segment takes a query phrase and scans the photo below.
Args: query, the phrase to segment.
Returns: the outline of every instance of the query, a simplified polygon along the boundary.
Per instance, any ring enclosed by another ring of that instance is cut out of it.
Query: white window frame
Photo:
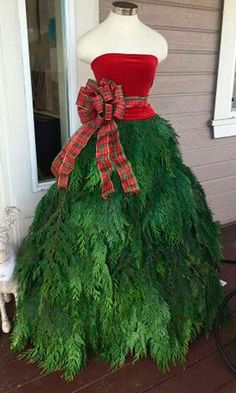
[[[236,0],[224,0],[224,5],[220,48],[218,72],[215,106],[214,117],[212,124],[214,131],[214,137],[217,138],[228,137],[236,135],[236,111],[232,109],[232,98],[235,73],[236,55]]]
[[[78,88],[86,78],[87,70],[82,67],[78,73],[78,63],[76,53],[76,49],[77,41],[81,35],[98,24],[99,20],[99,0],[69,0],[71,1],[60,0],[64,3],[65,19],[65,38],[67,82],[69,132],[71,136],[80,124],[75,103],[78,92]],[[47,190],[55,181],[53,180],[39,182],[38,177],[34,124],[33,105],[30,66],[28,36],[27,25],[26,4],[25,0],[18,0],[18,10],[21,34],[21,45],[23,61],[24,78],[25,94],[26,98],[27,118],[28,134],[30,150],[31,171],[32,179],[32,192],[39,192]]]

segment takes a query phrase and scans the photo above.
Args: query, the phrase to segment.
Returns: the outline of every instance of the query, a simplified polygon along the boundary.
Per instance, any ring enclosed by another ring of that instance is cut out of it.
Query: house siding
[[[192,168],[205,190],[208,202],[217,220],[224,224],[236,221],[236,137],[214,139],[212,129],[209,124],[213,117],[219,50],[223,0],[148,0],[142,1],[134,1],[139,7],[139,18],[146,24],[160,32],[168,40],[169,52],[167,59],[159,65],[150,96],[150,101],[160,115],[170,120],[178,135],[181,149],[185,163]],[[106,18],[111,8],[112,0],[100,0],[100,22]]]

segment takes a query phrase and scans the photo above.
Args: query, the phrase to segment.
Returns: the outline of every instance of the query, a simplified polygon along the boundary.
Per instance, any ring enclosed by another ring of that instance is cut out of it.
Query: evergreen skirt
[[[123,193],[117,173],[113,171],[112,178],[116,192],[105,201],[101,195],[101,182],[96,163],[95,150],[95,137],[91,138],[87,146],[78,157],[70,177],[68,190],[59,190],[56,183],[52,186],[37,206],[34,220],[19,251],[16,275],[19,282],[19,304],[11,344],[14,350],[24,353],[27,359],[38,362],[46,372],[61,369],[67,379],[72,379],[89,357],[95,355],[109,362],[112,368],[123,364],[127,355],[131,354],[135,359],[146,356],[148,352],[160,368],[166,370],[171,363],[183,363],[190,343],[200,331],[208,332],[212,327],[222,294],[219,278],[219,266],[221,258],[218,224],[213,221],[211,211],[207,205],[203,189],[189,168],[184,165],[179,148],[176,133],[168,122],[156,115],[146,120],[118,121],[118,127],[122,145],[138,182],[140,193],[134,196]]]

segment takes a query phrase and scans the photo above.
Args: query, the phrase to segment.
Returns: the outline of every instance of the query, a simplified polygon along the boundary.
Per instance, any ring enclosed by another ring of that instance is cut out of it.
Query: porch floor
[[[16,356],[9,351],[8,336],[0,333],[0,393],[75,393],[79,392],[86,393],[205,393],[236,393],[236,378],[226,366],[217,351],[213,335],[208,340],[201,335],[191,346],[188,356],[185,371],[180,367],[173,367],[169,373],[162,374],[150,358],[141,360],[133,364],[131,359],[128,359],[124,367],[115,372],[111,372],[107,365],[96,360],[91,360],[86,367],[75,380],[69,383],[64,381],[58,372],[44,376],[36,365],[27,364],[22,360],[18,360]],[[222,243],[224,247],[225,259],[236,259],[236,224],[222,229]],[[222,278],[228,282],[225,291],[229,291],[236,287],[236,265],[224,264],[222,268]]]

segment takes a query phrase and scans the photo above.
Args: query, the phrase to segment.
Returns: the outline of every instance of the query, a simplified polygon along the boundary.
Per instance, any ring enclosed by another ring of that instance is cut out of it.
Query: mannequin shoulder
[[[97,26],[97,27],[92,29],[80,37],[80,38],[77,43],[77,55],[78,59],[84,62],[89,64],[97,54],[96,55],[97,48],[95,44],[95,43],[100,42],[101,42],[99,38],[101,35],[101,41],[103,36],[102,29],[98,28],[101,26]]]
[[[146,34],[145,34],[147,42],[147,47],[150,51],[150,53],[155,53],[158,58],[159,62],[165,60],[168,54],[168,44],[165,38],[160,33],[155,30],[150,28],[146,25],[145,28]]]

